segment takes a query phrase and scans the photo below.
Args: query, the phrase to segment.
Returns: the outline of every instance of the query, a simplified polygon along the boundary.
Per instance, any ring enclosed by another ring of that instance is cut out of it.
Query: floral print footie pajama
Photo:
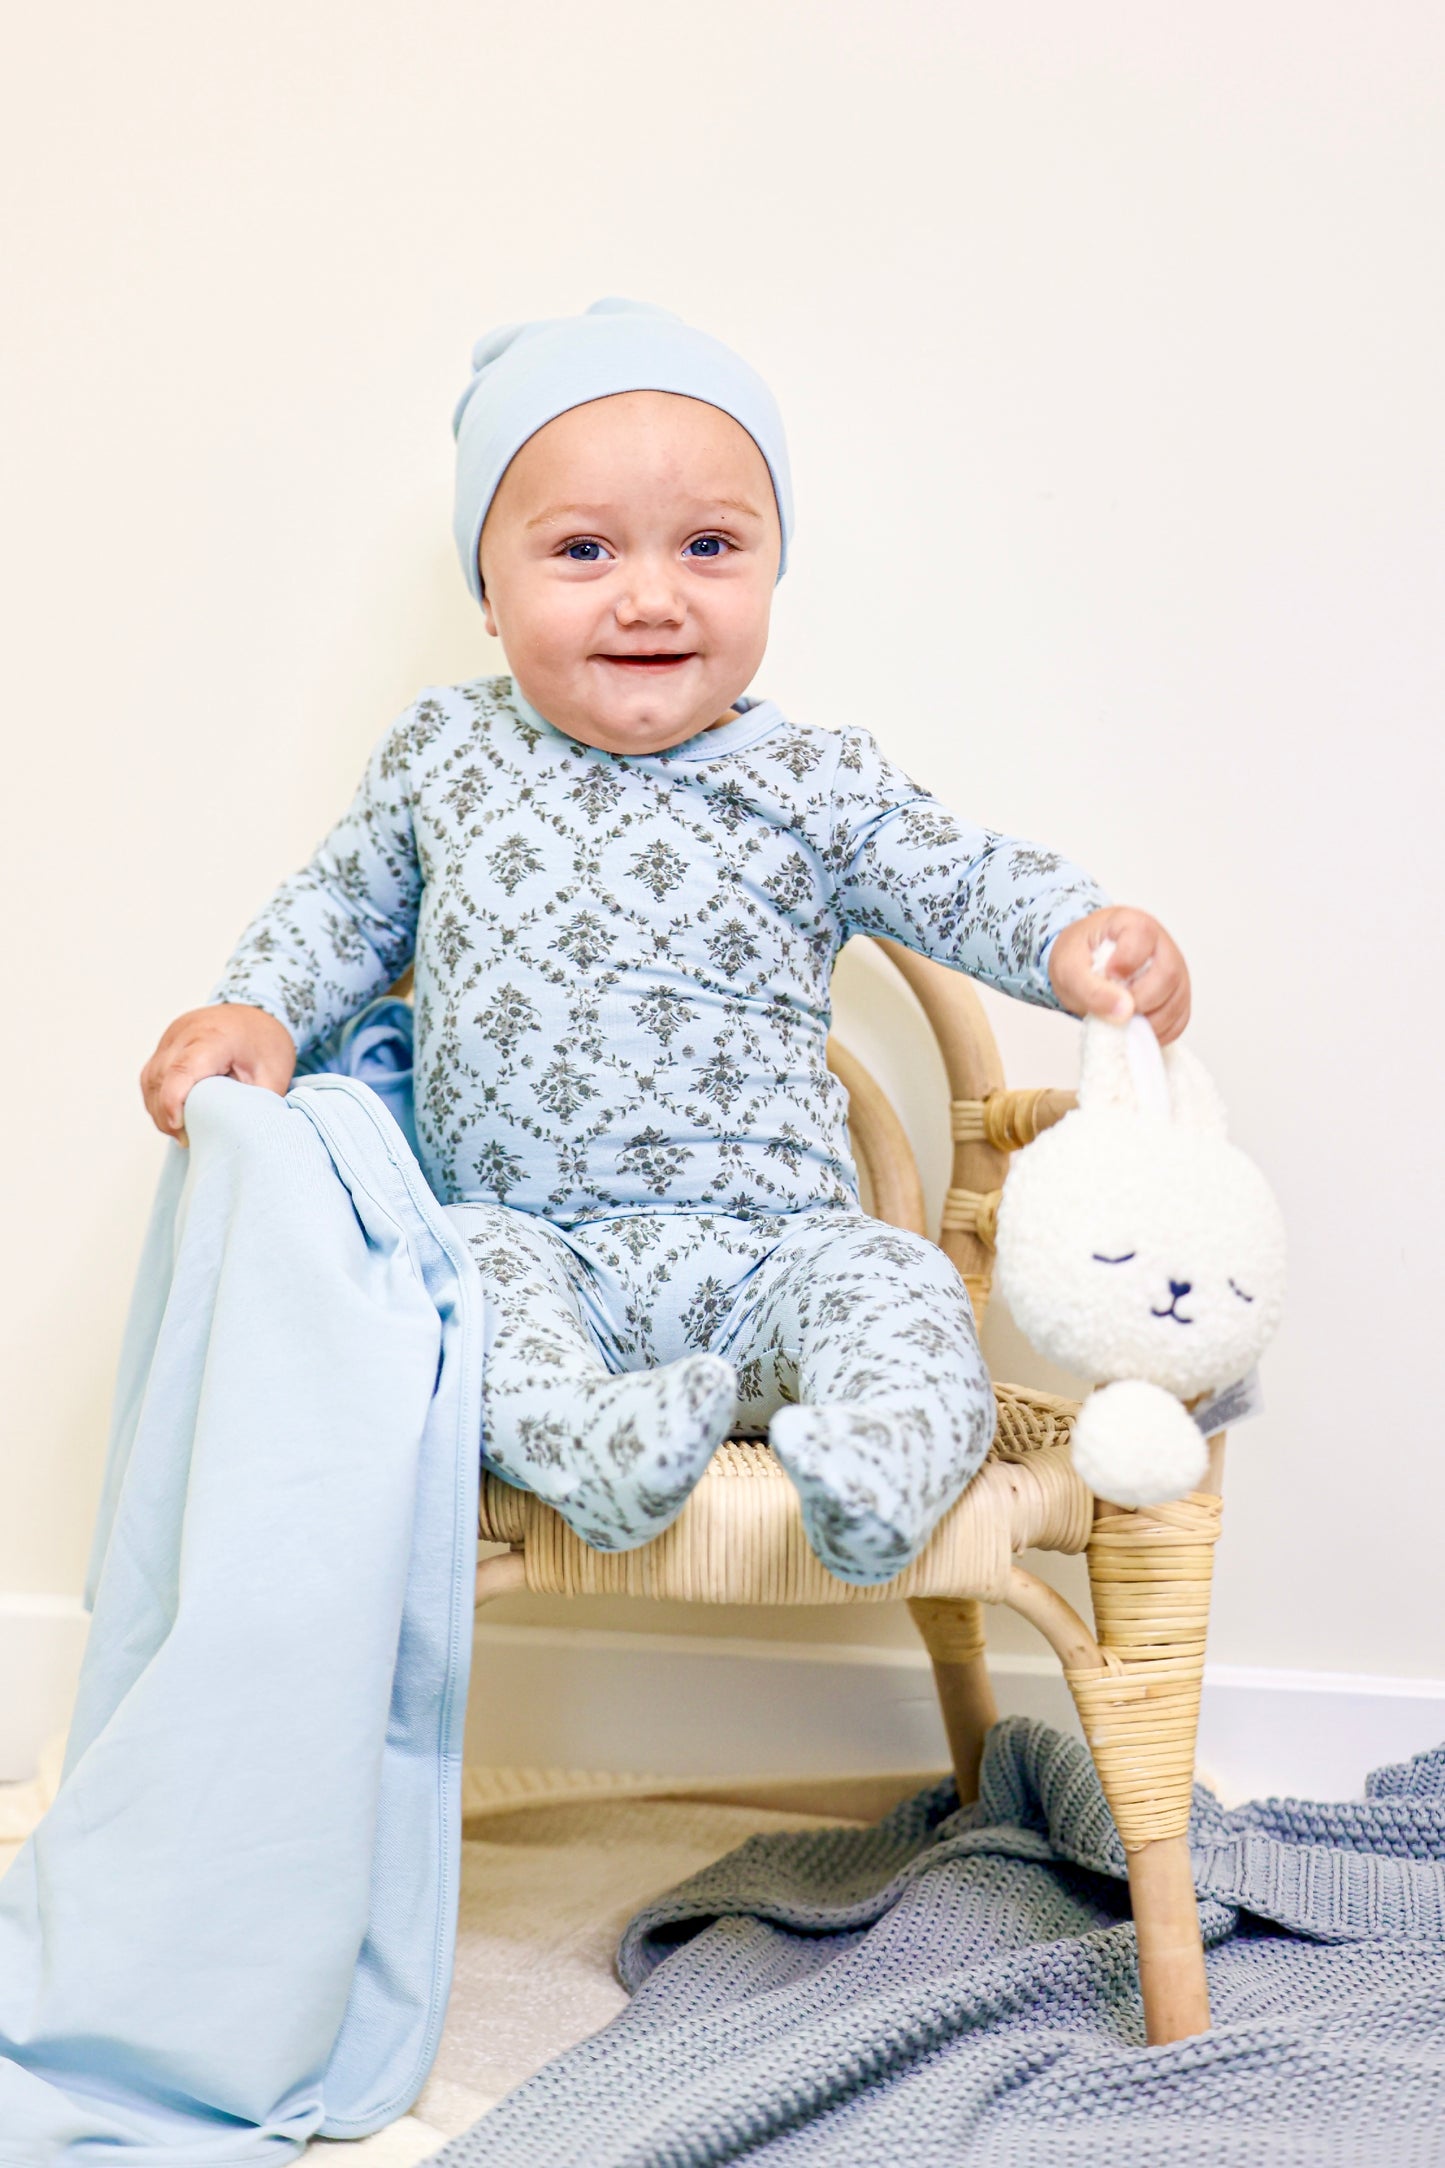
[[[962,1282],[939,1250],[862,1215],[846,1130],[847,1096],[824,1062],[833,958],[852,933],[885,935],[1038,1005],[1056,1006],[1044,959],[1055,933],[1108,900],[1075,864],[954,816],[884,757],[867,731],[799,726],[767,699],[660,755],[624,757],[578,744],[539,715],[508,676],[424,689],[378,743],[352,805],[302,870],[278,889],[244,935],[210,999],[258,1005],[286,1024],[303,1054],[415,963],[416,1123],[425,1173],[470,1240],[491,1303],[482,1455],[501,1476],[546,1498],[589,1543],[619,1549],[646,1542],[673,1518],[729,1429],[763,1429],[799,1490],[810,1542],[835,1574],[867,1584],[900,1572],[978,1466],[992,1437],[993,1403]]]

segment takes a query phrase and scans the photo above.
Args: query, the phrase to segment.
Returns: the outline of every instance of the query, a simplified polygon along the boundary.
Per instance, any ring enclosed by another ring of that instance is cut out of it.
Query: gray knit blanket
[[[918,1795],[875,1826],[758,1836],[656,1901],[627,1926],[618,1964],[634,1999],[609,2026],[546,2066],[434,2157],[435,2168],[699,2168],[738,2162],[792,2168],[1293,2168],[1438,2168],[1445,2163],[1445,1747],[1371,1776],[1363,1804],[1263,1800],[1230,1811],[1197,1787],[1190,1830],[1215,2027],[1173,2047],[1145,2046],[1122,1851],[1083,1746],[1037,1723],[1010,1718],[989,1735],[979,1803],[959,1811],[951,1782]]]

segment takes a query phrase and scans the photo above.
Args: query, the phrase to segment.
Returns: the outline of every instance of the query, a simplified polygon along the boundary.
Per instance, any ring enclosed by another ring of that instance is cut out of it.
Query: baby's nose
[[[1168,1284],[1173,1298],[1177,1299],[1186,1295],[1191,1291],[1192,1283],[1187,1281],[1183,1282],[1171,1279]]]

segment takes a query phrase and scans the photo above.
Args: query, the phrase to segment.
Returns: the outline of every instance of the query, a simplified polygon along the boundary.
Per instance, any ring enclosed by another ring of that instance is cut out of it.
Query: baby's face
[[[525,697],[555,726],[580,742],[616,753],[648,754],[676,745],[723,720],[762,662],[782,536],[769,470],[754,440],[732,417],[703,401],[671,393],[634,391],[593,400],[565,412],[538,430],[511,460],[488,511],[478,551],[487,630],[503,641],[512,674]]]

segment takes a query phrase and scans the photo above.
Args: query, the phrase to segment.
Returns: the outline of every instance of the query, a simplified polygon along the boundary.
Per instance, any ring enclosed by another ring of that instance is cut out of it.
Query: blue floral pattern
[[[864,1217],[846,1133],[847,1095],[825,1066],[833,960],[852,933],[884,934],[1031,1002],[1057,1007],[1044,962],[1053,935],[1106,900],[1081,870],[1052,853],[958,819],[886,759],[866,731],[800,727],[765,700],[662,755],[623,758],[576,743],[537,715],[507,676],[424,690],[382,738],[350,808],[299,874],[281,885],[242,939],[212,998],[261,1006],[288,1025],[303,1058],[415,961],[416,1127],[427,1179],[467,1230],[489,1299],[483,1450],[495,1471],[547,1498],[590,1543],[619,1549],[650,1540],[676,1515],[730,1426],[764,1427],[800,1494],[808,1539],[834,1573],[863,1583],[891,1578],[913,1557],[987,1452],[995,1411],[963,1283],[937,1247]]]
[[[353,804],[302,871],[281,885],[243,937],[211,998],[258,1005],[284,1021],[304,1051],[416,963],[417,1127],[426,1174],[442,1200],[483,1199],[564,1221],[634,1209],[768,1213],[858,1202],[843,1090],[825,1067],[830,975],[839,946],[853,933],[885,934],[1033,1003],[1056,1006],[1043,961],[1052,934],[1106,900],[1082,870],[1052,853],[958,819],[885,758],[867,732],[798,726],[768,701],[660,756],[624,758],[581,745],[544,722],[505,676],[425,689],[379,742]]]
[[[891,1578],[909,1563],[984,1457],[993,1434],[996,1407],[963,1282],[938,1246],[844,1206],[754,1217],[678,1213],[589,1218],[565,1228],[493,1204],[460,1203],[448,1212],[471,1246],[489,1296],[483,1408],[485,1465],[546,1499],[594,1548],[623,1550],[648,1541],[676,1516],[724,1434],[767,1434],[801,1495],[805,1528],[818,1555],[839,1577],[863,1583]]]

